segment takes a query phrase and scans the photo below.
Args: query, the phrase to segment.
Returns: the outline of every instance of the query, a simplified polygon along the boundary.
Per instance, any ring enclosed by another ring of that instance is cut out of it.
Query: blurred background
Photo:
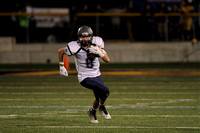
[[[93,29],[95,35],[101,36],[105,42],[105,47],[110,55],[113,63],[137,63],[139,62],[146,63],[181,62],[200,62],[200,55],[198,41],[200,38],[200,0],[114,0],[84,0],[86,1],[78,0],[8,0],[0,4],[0,64],[31,63],[57,63],[57,50],[61,47],[65,47],[66,43],[73,40],[77,40],[77,31],[80,26],[87,25]],[[73,62],[73,59],[69,58],[70,62]]]

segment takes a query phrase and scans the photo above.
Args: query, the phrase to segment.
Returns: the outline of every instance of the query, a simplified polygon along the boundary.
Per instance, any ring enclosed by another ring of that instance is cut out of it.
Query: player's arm
[[[109,63],[110,61],[110,59],[108,55],[106,53],[102,58],[104,62]]]
[[[98,47],[100,51],[100,52],[104,55],[100,56],[103,60],[104,62],[109,63],[110,61],[110,59],[105,50],[104,50],[99,47]]]
[[[88,48],[90,53],[96,54],[103,59],[104,62],[109,63],[110,61],[110,59],[105,51],[98,46],[92,46]]]
[[[58,56],[59,62],[63,62],[63,58],[65,53],[64,50],[65,52],[65,48],[60,48],[58,51]]]
[[[68,76],[68,73],[65,67],[64,66],[63,58],[65,54],[65,48],[60,48],[58,51],[58,57],[59,61],[60,73],[61,75]]]

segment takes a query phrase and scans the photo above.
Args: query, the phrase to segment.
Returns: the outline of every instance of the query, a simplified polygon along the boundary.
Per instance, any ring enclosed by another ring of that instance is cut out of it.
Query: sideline
[[[196,70],[143,70],[145,71],[139,70],[141,71],[102,71],[101,74],[104,75],[161,75],[168,76],[173,75],[171,76],[176,75],[189,75],[196,76],[200,75],[200,71]],[[50,75],[59,75],[59,71],[47,71],[43,72],[26,72],[12,73],[8,73],[2,74],[5,76],[32,76],[39,75],[37,76]],[[73,75],[77,74],[77,71],[75,70],[69,70],[68,73],[69,75]]]

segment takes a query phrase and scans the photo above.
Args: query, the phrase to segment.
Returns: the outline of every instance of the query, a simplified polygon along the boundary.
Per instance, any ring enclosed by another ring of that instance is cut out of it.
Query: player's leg
[[[93,106],[88,110],[88,114],[91,120],[91,123],[98,123],[98,121],[96,115],[96,111],[99,105],[99,103],[96,99],[95,97],[93,101]]]
[[[93,107],[88,111],[93,112],[91,111],[95,112],[95,114],[94,118],[97,118],[95,117],[96,115],[96,109],[98,108],[99,102],[100,104],[100,110],[99,110],[102,115],[105,119],[111,119],[111,117],[107,110],[106,110],[105,106],[105,102],[107,98],[109,95],[109,90],[107,86],[105,85],[101,79],[100,75],[99,77],[92,78],[88,78],[84,79],[81,83],[81,85],[92,90],[93,90],[95,96],[95,100],[93,102]],[[91,116],[91,122],[94,123],[92,118]]]
[[[99,101],[99,111],[104,118],[108,120],[112,118],[111,117],[105,106],[105,103],[106,99],[104,99],[100,98]]]
[[[92,89],[95,97],[93,101],[93,104],[91,108],[89,108],[88,113],[89,116],[91,120],[91,123],[99,123],[96,116],[96,111],[99,106],[99,96],[97,92]],[[93,87],[92,83],[92,79],[91,78],[87,78],[80,83],[80,84],[85,87],[91,89]]]
[[[96,98],[94,98],[93,103],[93,108],[96,109],[99,107],[99,102],[100,101],[96,100]]]
[[[96,115],[96,111],[99,106],[99,100],[96,99],[99,99],[99,96],[95,94],[95,91],[94,93],[95,97],[93,101],[93,106],[88,110],[88,114],[91,119],[91,123],[98,123],[98,121]]]
[[[99,106],[99,101],[95,100],[97,99],[95,97],[93,101],[93,106],[88,110],[88,114],[91,119],[91,122],[94,123],[98,123],[98,121],[96,115],[96,111]]]
[[[106,100],[109,95],[110,94],[109,89],[104,83],[101,78],[101,76],[97,77],[98,79],[96,84],[97,84],[100,91],[99,92],[99,110],[101,114],[104,118],[108,120],[109,119],[111,119],[111,117],[105,106],[105,104]]]

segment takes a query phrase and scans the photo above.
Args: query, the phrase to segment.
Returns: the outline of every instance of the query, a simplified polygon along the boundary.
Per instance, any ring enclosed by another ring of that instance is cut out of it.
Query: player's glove
[[[96,54],[100,56],[101,58],[104,57],[105,54],[102,49],[101,49],[97,46],[91,46],[88,48],[90,53]]]
[[[60,68],[60,74],[64,76],[68,76],[68,73],[65,67],[64,68],[64,63],[63,62],[59,62]]]

